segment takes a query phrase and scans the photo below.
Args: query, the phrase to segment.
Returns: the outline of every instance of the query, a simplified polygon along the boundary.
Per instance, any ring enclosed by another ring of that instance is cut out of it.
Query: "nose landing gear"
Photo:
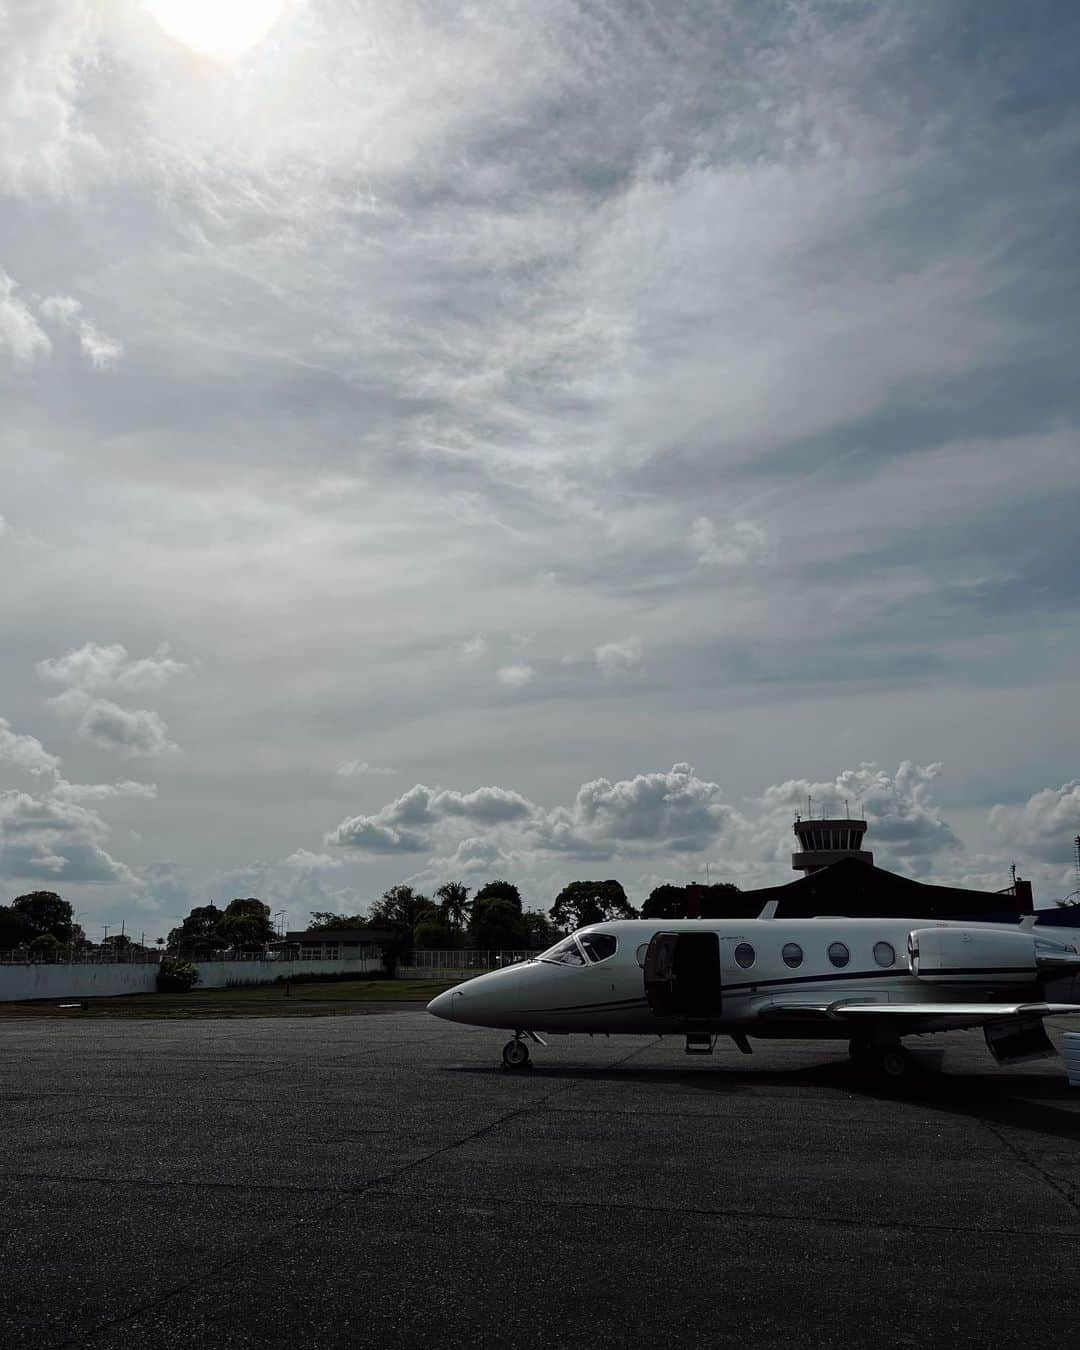
[[[531,1067],[531,1058],[528,1044],[518,1032],[515,1037],[506,1043],[502,1051],[502,1060],[504,1069],[512,1071],[520,1070]]]

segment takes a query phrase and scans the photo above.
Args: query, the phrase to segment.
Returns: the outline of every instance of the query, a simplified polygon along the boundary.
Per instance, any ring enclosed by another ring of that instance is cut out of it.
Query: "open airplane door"
[[[712,932],[661,932],[654,935],[647,948],[644,967],[645,993],[650,1006],[657,1015],[708,1018],[720,1016],[722,1009],[722,986],[718,936]]]

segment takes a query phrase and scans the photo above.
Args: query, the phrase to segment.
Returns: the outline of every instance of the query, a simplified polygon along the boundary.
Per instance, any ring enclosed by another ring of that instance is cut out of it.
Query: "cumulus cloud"
[[[276,923],[280,911],[285,911],[285,925],[307,928],[312,910],[353,915],[366,912],[369,900],[349,885],[334,886],[327,883],[326,872],[335,870],[327,864],[311,865],[309,861],[297,862],[295,853],[290,860],[260,860],[209,874],[204,878],[200,890],[192,892],[192,903],[205,903],[208,891],[219,905],[236,896],[256,896],[269,906]],[[304,854],[306,850],[297,850],[297,854]]]
[[[335,772],[341,776],[346,777],[370,775],[371,776],[393,776],[396,771],[390,768],[373,765],[366,761],[358,760],[352,760],[341,763]]]
[[[487,655],[489,648],[488,640],[482,635],[477,635],[462,642],[457,649],[459,655],[462,660],[471,663],[481,660]]]
[[[88,702],[77,727],[79,736],[103,748],[139,756],[149,756],[179,749],[170,739],[167,726],[158,713],[148,709],[128,710],[107,699],[93,699]]]
[[[766,840],[779,839],[783,824],[787,843],[791,842],[791,822],[796,814],[844,815],[848,810],[861,813],[868,822],[867,847],[875,850],[875,861],[901,865],[914,872],[925,872],[931,862],[960,851],[961,843],[933,800],[932,787],[942,768],[941,764],[920,765],[904,759],[893,774],[870,762],[842,772],[833,780],[792,779],[770,787],[758,799],[754,833],[768,851]]]
[[[40,741],[31,735],[20,734],[13,731],[8,720],[0,717],[0,760],[5,760],[34,775],[59,772],[60,758],[47,752]]]
[[[6,354],[16,368],[26,369],[32,366],[37,360],[47,358],[52,351],[52,344],[26,304],[16,295],[17,287],[15,281],[0,267],[0,353]]]
[[[509,664],[496,669],[496,678],[499,683],[508,688],[521,688],[530,683],[535,677],[535,669],[527,664]]]
[[[81,647],[71,649],[58,658],[48,658],[38,662],[36,668],[41,678],[75,689],[86,691],[116,689],[130,692],[159,688],[189,669],[188,665],[171,658],[169,644],[161,643],[152,656],[132,659],[123,643],[103,644],[88,642]]]
[[[594,650],[594,657],[597,665],[604,676],[610,678],[637,670],[641,665],[643,653],[641,640],[634,635],[620,641],[615,641],[597,646]]]
[[[767,533],[758,525],[748,520],[739,520],[722,527],[703,515],[692,522],[688,537],[688,546],[702,567],[731,567],[743,565],[763,556],[767,547]]]
[[[539,809],[521,794],[498,787],[482,787],[467,793],[432,788],[418,784],[373,815],[348,817],[325,836],[325,842],[330,845],[371,852],[417,852],[429,847],[431,828],[443,821],[458,819],[489,826],[524,820],[536,814]]]
[[[559,858],[598,861],[649,857],[661,864],[666,856],[684,870],[689,856],[710,854],[727,875],[747,885],[763,884],[793,851],[792,821],[812,797],[814,814],[862,810],[870,825],[868,844],[878,852],[878,861],[920,875],[931,865],[948,865],[961,850],[960,842],[932,799],[931,786],[941,766],[903,762],[893,774],[871,763],[843,772],[831,781],[787,780],[736,807],[725,800],[719,784],[703,777],[687,762],[613,781],[602,777],[581,784],[570,804],[547,809],[510,789],[487,787],[466,793],[415,786],[373,815],[349,818],[326,836],[327,845],[377,853],[432,852],[421,876],[444,871],[476,872],[499,865],[534,874],[545,857],[551,865]]]
[[[700,778],[689,764],[679,763],[666,772],[643,773],[615,782],[602,778],[580,785],[572,806],[549,811],[536,835],[541,847],[587,857],[610,857],[621,848],[682,853],[702,851],[735,822],[738,813],[721,801],[720,785]]]
[[[299,848],[285,858],[283,865],[301,871],[315,871],[338,868],[344,864],[342,859],[326,853],[314,852],[304,848]]]
[[[110,699],[95,696],[100,689],[132,692],[159,688],[190,668],[170,656],[168,643],[160,644],[152,656],[133,659],[124,645],[89,642],[58,657],[40,660],[35,668],[42,679],[67,686],[49,702],[58,713],[78,718],[78,735],[100,746],[137,756],[153,755],[178,749],[169,736],[166,722],[156,711],[144,708],[126,709]]]
[[[995,805],[990,811],[988,821],[989,831],[995,843],[1005,849],[1015,850],[1027,858],[1048,863],[1069,863],[1075,856],[1074,838],[1080,833],[1080,780],[1072,780],[1056,788],[1045,788],[1035,793],[1020,805]]]
[[[0,792],[0,876],[11,878],[30,878],[51,882],[106,883],[131,880],[130,869],[110,855],[102,845],[108,834],[108,826],[96,813],[74,802],[66,802],[20,792]]]
[[[456,845],[453,858],[473,861],[502,854],[505,848],[607,859],[620,847],[694,851],[706,846],[728,825],[736,813],[719,801],[720,787],[699,778],[691,767],[681,763],[666,773],[648,773],[614,783],[602,778],[581,785],[571,806],[546,811],[519,792],[499,787],[483,787],[470,792],[432,789],[419,784],[373,815],[348,818],[326,836],[327,845],[377,852],[417,852],[431,847],[437,835],[444,836],[459,824],[468,832]],[[478,830],[495,831],[495,842],[485,840]]]
[[[338,846],[370,853],[402,853],[423,851],[427,846],[427,838],[424,834],[383,823],[376,818],[359,816],[346,819],[333,830],[326,834],[325,841],[328,845]]]

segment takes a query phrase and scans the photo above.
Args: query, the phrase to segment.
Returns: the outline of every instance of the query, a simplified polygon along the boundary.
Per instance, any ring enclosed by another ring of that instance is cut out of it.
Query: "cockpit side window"
[[[563,940],[540,955],[539,960],[574,966],[582,966],[586,965],[586,960],[576,939],[572,936]]]
[[[617,939],[614,935],[602,933],[590,933],[581,936],[579,942],[591,962],[598,963],[614,955],[617,949]]]

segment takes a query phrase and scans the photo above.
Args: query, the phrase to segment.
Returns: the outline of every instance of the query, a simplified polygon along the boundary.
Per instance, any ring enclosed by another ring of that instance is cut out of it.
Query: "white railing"
[[[307,949],[299,948],[240,951],[188,951],[170,952],[142,949],[83,949],[64,954],[16,949],[0,953],[0,965],[81,965],[156,964],[166,957],[196,962],[259,962],[283,960],[309,962],[382,959],[380,946],[375,946],[346,952],[330,946]],[[477,972],[501,968],[536,957],[540,949],[432,949],[415,948],[404,954],[399,963],[400,970],[418,974],[449,972]]]
[[[257,962],[287,960],[293,961],[352,960],[365,960],[378,953],[378,949],[367,948],[354,952],[343,953],[332,949],[316,951],[290,951],[286,953],[276,949],[239,951],[187,951],[171,952],[148,950],[81,950],[68,953],[15,950],[0,952],[0,965],[19,965],[156,964],[167,957],[194,962]]]
[[[426,949],[416,948],[405,954],[398,965],[400,969],[420,972],[451,971],[479,971],[497,969],[524,961],[536,956],[541,949],[498,949],[494,950],[478,949]]]

